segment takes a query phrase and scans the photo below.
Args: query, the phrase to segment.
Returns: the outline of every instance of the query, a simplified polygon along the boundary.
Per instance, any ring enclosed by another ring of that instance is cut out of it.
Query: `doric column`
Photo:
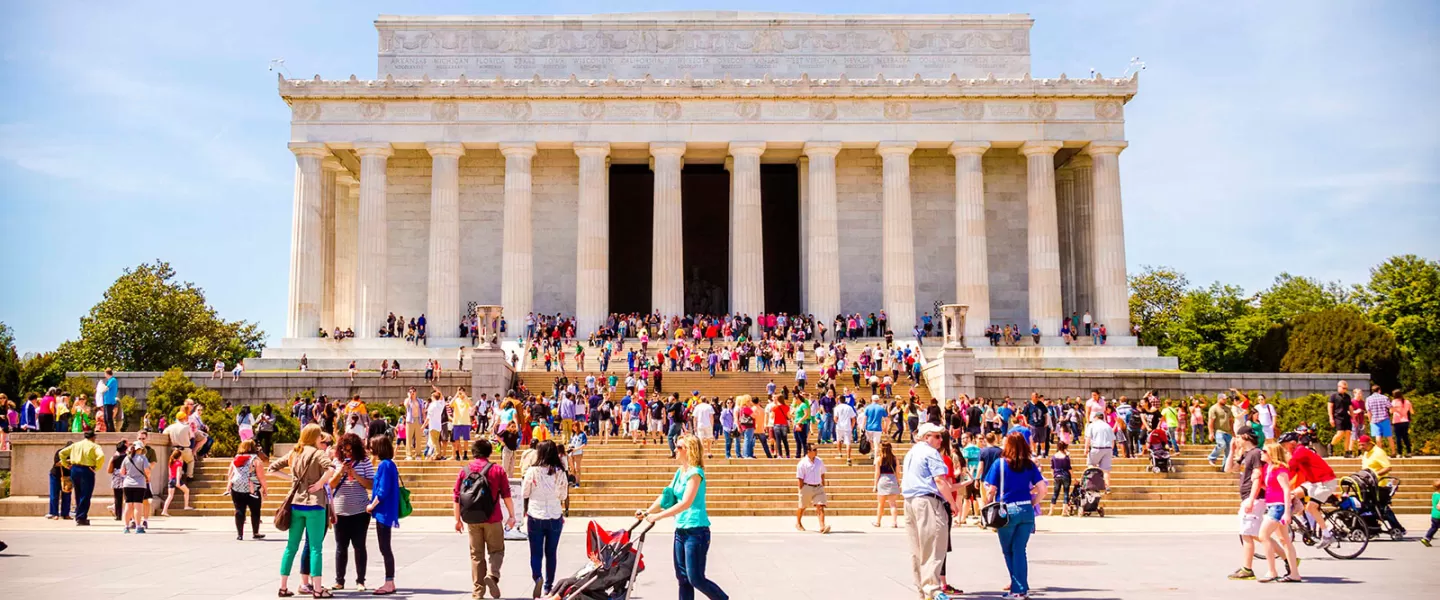
[[[1038,326],[1043,336],[1058,336],[1061,316],[1061,295],[1057,215],[1055,183],[1054,155],[1063,145],[1057,141],[1030,141],[1021,146],[1021,151],[1027,158],[1027,220],[1028,288],[1030,321]],[[1022,323],[1021,328],[1028,333],[1029,328]]]
[[[1110,337],[1129,337],[1130,330],[1123,220],[1119,174],[1118,155],[1128,144],[1123,141],[1092,141],[1084,150],[1092,158],[1093,198],[1092,228],[1093,292],[1095,307],[1094,321],[1105,325]]]
[[[1092,161],[1089,156],[1082,153],[1072,158],[1071,162],[1074,179],[1072,190],[1073,196],[1073,226],[1072,239],[1075,268],[1076,310],[1082,314],[1088,311],[1094,316],[1094,299],[1093,295],[1094,279],[1092,264],[1093,190]]]
[[[732,161],[732,204],[730,230],[731,234],[730,246],[731,250],[730,312],[754,317],[765,311],[762,213],[760,169],[760,160],[766,146],[765,142],[733,142],[728,146]]]
[[[975,338],[983,337],[986,327],[990,324],[988,262],[988,252],[982,159],[984,154],[990,147],[990,142],[953,142],[948,151],[955,157],[956,168],[955,225],[956,247],[955,263],[956,275],[956,304],[968,306],[964,330],[954,335]]]
[[[341,171],[336,178],[335,241],[335,264],[333,276],[335,293],[334,310],[335,326],[342,329],[354,328],[354,322],[358,237],[358,214],[359,192],[358,181],[347,171]]]
[[[340,161],[332,156],[322,158],[321,201],[321,273],[322,283],[320,317],[320,327],[331,331],[335,326],[335,282],[334,278],[336,250],[335,244],[336,234],[336,224],[337,174],[344,169]]]
[[[502,305],[507,321],[522,329],[527,314],[532,312],[533,290],[532,171],[532,160],[536,153],[536,144],[525,142],[509,142],[500,144],[500,149],[505,158],[504,201],[504,224],[502,250]]]
[[[1076,277],[1074,255],[1073,215],[1074,211],[1074,178],[1073,169],[1067,168],[1056,170],[1057,228],[1061,277],[1062,319],[1067,317],[1073,311],[1079,311],[1076,307]]]
[[[607,163],[610,148],[607,142],[578,142],[573,145],[579,161],[578,187],[578,222],[576,296],[577,335],[584,337],[598,329],[606,320],[608,313],[608,253],[609,249]]]
[[[652,285],[651,302],[652,310],[667,316],[683,314],[684,310],[684,291],[681,176],[684,162],[683,157],[686,147],[685,142],[659,142],[650,144],[654,182]]]
[[[799,225],[798,229],[799,239],[799,305],[801,314],[812,312],[809,303],[808,289],[809,223],[809,203],[808,182],[809,158],[803,155],[797,159]]]
[[[332,155],[323,143],[295,142],[289,145],[296,157],[297,169],[295,199],[292,221],[292,248],[289,293],[289,311],[286,333],[286,338],[304,338],[317,337],[320,324],[324,274],[322,270],[323,259],[322,186],[323,178],[322,159]]]
[[[427,285],[426,320],[427,336],[431,338],[459,338],[460,301],[459,294],[460,269],[459,184],[459,161],[466,151],[459,142],[426,144],[432,159],[430,229]]]
[[[807,178],[808,210],[806,266],[807,311],[828,326],[840,311],[840,293],[836,172],[836,157],[841,148],[840,142],[806,142],[803,151],[808,160]]]
[[[916,319],[914,251],[909,164],[910,156],[916,146],[916,142],[881,142],[877,149],[882,158],[882,290],[883,306],[888,318],[887,326],[901,338],[910,337]]]
[[[387,162],[393,151],[389,143],[381,142],[355,143],[355,152],[360,158],[361,166],[358,211],[358,225],[357,282],[354,301],[355,305],[354,328],[358,338],[373,338],[387,316],[388,242],[387,189]]]

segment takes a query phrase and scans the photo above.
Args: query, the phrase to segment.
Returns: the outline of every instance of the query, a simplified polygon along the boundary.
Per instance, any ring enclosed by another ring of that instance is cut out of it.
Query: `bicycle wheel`
[[[1360,515],[1351,510],[1341,509],[1330,513],[1325,517],[1331,527],[1334,538],[1333,543],[1324,549],[1326,553],[1337,559],[1354,559],[1363,553],[1368,546],[1370,536]]]

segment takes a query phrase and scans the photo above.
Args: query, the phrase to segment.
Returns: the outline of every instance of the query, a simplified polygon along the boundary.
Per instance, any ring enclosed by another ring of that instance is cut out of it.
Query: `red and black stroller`
[[[644,570],[642,551],[646,535],[654,525],[638,518],[629,529],[611,532],[604,531],[597,522],[591,521],[587,527],[587,555],[589,562],[572,576],[555,582],[549,600],[628,600],[637,575]]]

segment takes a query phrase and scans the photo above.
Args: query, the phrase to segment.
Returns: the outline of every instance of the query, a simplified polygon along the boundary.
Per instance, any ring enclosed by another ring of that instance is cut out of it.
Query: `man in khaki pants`
[[[482,438],[472,442],[472,461],[460,470],[454,487],[453,508],[455,532],[468,532],[473,589],[472,598],[480,599],[487,590],[494,599],[502,597],[498,584],[505,552],[504,530],[515,527],[516,519],[507,473],[489,461],[492,450],[491,442]],[[488,485],[492,497],[502,500],[495,503],[489,515],[478,515],[473,508],[462,506],[462,489],[471,474],[478,474],[484,479],[474,485]],[[502,501],[506,517],[502,528]]]
[[[915,584],[922,598],[931,599],[941,590],[940,573],[946,554],[951,515],[946,499],[954,496],[953,481],[938,450],[942,444],[943,430],[938,426],[928,423],[920,426],[916,433],[917,442],[906,454],[903,464],[902,492],[907,518],[906,531],[912,557],[912,566]]]
[[[406,398],[403,403],[406,434],[406,460],[413,460],[418,450],[423,453],[421,442],[425,435],[425,416],[423,404],[419,399],[415,387],[410,387]]]

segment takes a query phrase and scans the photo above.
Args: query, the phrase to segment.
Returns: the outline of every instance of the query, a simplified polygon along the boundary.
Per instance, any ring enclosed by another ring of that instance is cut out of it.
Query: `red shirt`
[[[499,500],[512,497],[508,477],[502,468],[490,468],[491,463],[487,459],[476,458],[459,471],[453,490],[453,501],[459,504],[459,496],[461,487],[470,473],[484,472],[492,491],[496,493]],[[494,511],[485,522],[489,524],[498,523],[502,520],[502,501],[496,501]]]
[[[772,421],[772,425],[777,426],[787,426],[789,418],[789,408],[787,405],[778,403],[769,409]]]
[[[1291,486],[1297,486],[1303,483],[1321,483],[1337,479],[1335,473],[1325,460],[1312,450],[1302,445],[1297,444],[1288,465],[1288,469],[1294,479]]]

